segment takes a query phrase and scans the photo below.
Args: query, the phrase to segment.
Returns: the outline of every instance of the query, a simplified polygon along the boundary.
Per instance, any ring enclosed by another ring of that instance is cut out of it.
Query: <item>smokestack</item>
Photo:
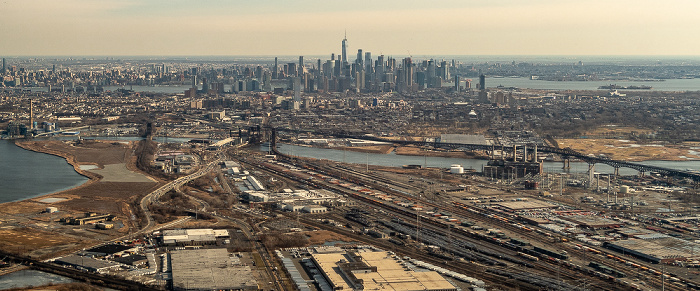
[[[516,162],[517,162],[517,145],[514,144],[513,147],[513,161]]]
[[[34,120],[33,119],[33,101],[34,100],[30,99],[30,126],[29,124],[30,130],[31,130],[35,129],[33,127]]]
[[[528,160],[527,151],[527,144],[524,145],[523,153],[523,157],[522,161],[525,162],[529,161]]]
[[[538,151],[537,144],[534,145],[534,150],[532,162],[538,162],[538,157],[537,159]]]

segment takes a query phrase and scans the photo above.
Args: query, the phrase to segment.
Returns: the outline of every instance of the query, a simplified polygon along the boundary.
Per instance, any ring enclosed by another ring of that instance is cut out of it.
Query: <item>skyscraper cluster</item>
[[[303,56],[299,57],[298,65],[294,63],[289,63],[280,69],[276,58],[272,74],[273,79],[299,78],[305,92],[343,92],[347,91],[362,92],[376,92],[397,91],[403,93],[410,93],[427,88],[439,88],[443,86],[443,82],[448,83],[452,80],[451,74],[455,69],[455,61],[450,62],[443,60],[427,60],[416,64],[410,56],[400,60],[380,55],[373,59],[371,53],[358,48],[355,60],[350,60],[347,35],[341,40],[341,51],[339,55],[332,53],[328,60],[319,60],[307,70]],[[459,77],[454,77],[456,89],[459,92]],[[296,81],[290,81],[290,88],[296,88],[292,83]]]

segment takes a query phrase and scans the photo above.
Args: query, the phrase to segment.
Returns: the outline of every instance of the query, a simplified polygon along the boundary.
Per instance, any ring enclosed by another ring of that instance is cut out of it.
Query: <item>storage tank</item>
[[[455,164],[456,165],[451,165],[450,169],[450,173],[453,174],[462,174],[464,173],[464,169],[461,165]]]
[[[620,188],[620,193],[626,194],[629,193],[629,186],[625,185],[621,185]]]

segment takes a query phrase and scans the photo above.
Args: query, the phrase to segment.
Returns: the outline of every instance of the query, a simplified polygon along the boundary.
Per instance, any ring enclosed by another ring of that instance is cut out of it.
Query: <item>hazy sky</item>
[[[374,54],[419,55],[700,55],[700,0],[585,0],[355,0],[351,1],[333,0],[67,0],[2,0],[0,4],[0,56],[29,55],[323,55],[340,52],[340,43],[346,28],[350,52],[354,53],[361,48]]]

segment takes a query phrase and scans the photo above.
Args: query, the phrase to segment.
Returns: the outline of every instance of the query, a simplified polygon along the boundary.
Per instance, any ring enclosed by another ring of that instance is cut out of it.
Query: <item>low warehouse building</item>
[[[226,249],[201,249],[197,250],[182,250],[171,252],[173,289],[178,291],[193,290],[258,290],[258,286],[257,282],[253,276],[250,266],[241,263],[238,257],[233,256],[228,253]]]
[[[641,259],[654,263],[663,263],[687,259],[693,256],[695,250],[700,250],[700,244],[658,233],[638,235],[631,239],[605,243],[604,246],[610,249],[626,254],[633,255]]]

